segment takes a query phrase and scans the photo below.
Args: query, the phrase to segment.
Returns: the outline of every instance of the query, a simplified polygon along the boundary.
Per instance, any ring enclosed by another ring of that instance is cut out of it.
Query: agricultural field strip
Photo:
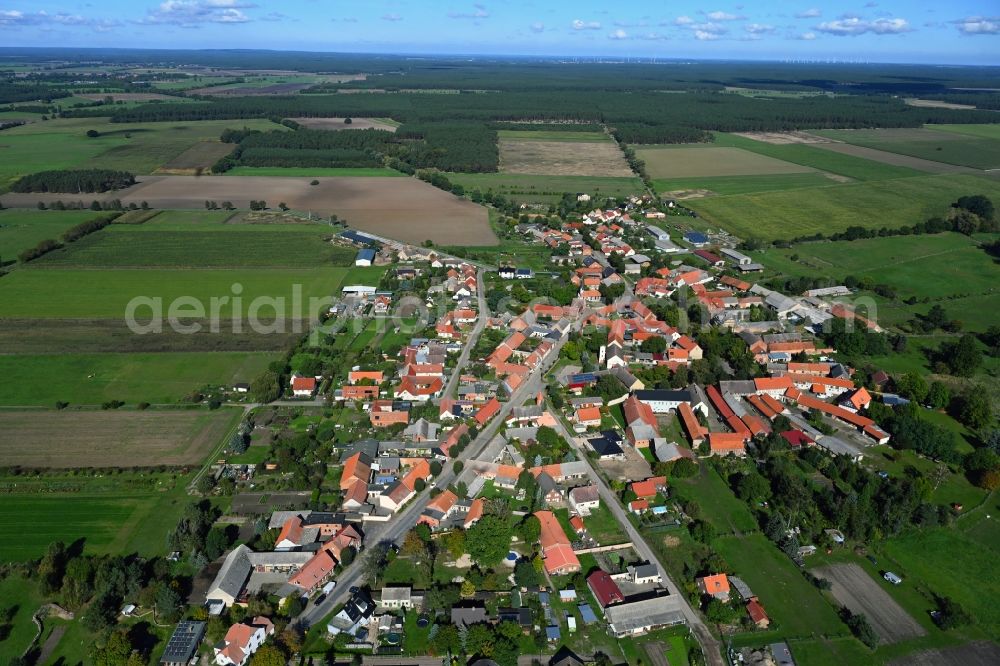
[[[710,144],[694,146],[681,144],[676,146],[642,146],[636,151],[639,158],[645,161],[647,170],[652,178],[659,179],[726,176],[736,176],[786,174],[810,172],[814,168],[762,155],[734,147],[717,147]]]
[[[199,410],[93,411],[71,411],[47,412],[42,419],[37,411],[19,411],[0,410],[0,429],[6,434],[0,445],[0,459],[10,466],[59,468],[102,467],[149,467],[161,465],[188,465],[200,463],[235,423],[241,412],[235,408],[211,412]]]
[[[832,584],[831,593],[841,604],[846,606],[854,613],[859,613],[866,616],[879,636],[882,643],[893,643],[926,635],[926,630],[909,615],[881,586],[879,582],[874,580],[857,564],[835,564],[814,570],[817,576],[828,579]]]
[[[814,132],[818,136],[858,146],[909,156],[918,159],[955,165],[980,170],[1000,168],[1000,140],[990,136],[984,136],[984,132],[971,136],[953,131],[940,131],[926,126],[922,128],[858,130],[818,130]]]
[[[533,174],[544,175],[629,177],[634,175],[616,143],[610,141],[586,142],[541,140],[501,139],[499,143],[500,153],[500,172],[506,174]]]

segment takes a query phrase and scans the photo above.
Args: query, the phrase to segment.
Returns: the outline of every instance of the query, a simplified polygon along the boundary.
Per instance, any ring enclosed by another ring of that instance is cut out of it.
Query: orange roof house
[[[768,393],[774,395],[781,395],[789,388],[793,386],[793,382],[791,378],[787,376],[780,377],[760,378],[754,378],[754,382],[757,393]]]
[[[579,571],[581,567],[579,560],[573,551],[570,543],[558,520],[551,511],[538,511],[534,514],[538,519],[541,526],[539,541],[541,548],[544,567],[550,575],[562,575]]]
[[[709,432],[708,436],[710,448],[713,455],[725,455],[731,453],[738,455],[745,455],[745,436],[739,433]]]
[[[596,407],[584,407],[576,411],[575,417],[576,423],[587,426],[599,426],[602,419],[600,409]]]
[[[697,419],[692,409],[688,403],[680,403],[677,411],[694,447],[700,444],[704,441],[705,430],[701,425]]]
[[[359,382],[367,380],[371,381],[376,384],[381,384],[384,380],[384,374],[380,371],[351,371],[348,377],[349,383],[356,384]]]
[[[699,589],[703,594],[715,597],[721,601],[728,601],[730,593],[730,585],[726,574],[722,573],[703,577],[696,580]]]
[[[661,476],[647,478],[646,480],[632,482],[631,489],[638,498],[643,498],[647,499],[655,497],[659,490],[667,485],[666,477]]]
[[[425,480],[430,476],[430,463],[425,459],[420,457],[412,466],[405,476],[400,481],[411,490],[415,490],[416,482],[419,478]]]
[[[371,460],[361,451],[349,457],[344,464],[340,481],[340,486],[341,490],[345,490],[358,481],[367,483],[371,475]]]
[[[475,498],[471,504],[464,520],[463,526],[466,530],[469,528],[480,520],[484,511],[484,502],[482,498]]]
[[[629,425],[639,421],[655,429],[658,426],[656,418],[650,406],[641,402],[636,396],[632,395],[623,403],[623,409],[626,423]]]
[[[462,436],[469,433],[469,429],[467,425],[463,423],[450,430],[444,440],[439,443],[439,447],[446,456],[449,455],[449,450],[454,446],[458,444]]]
[[[477,411],[474,417],[475,420],[480,427],[485,426],[501,409],[501,403],[494,397]]]

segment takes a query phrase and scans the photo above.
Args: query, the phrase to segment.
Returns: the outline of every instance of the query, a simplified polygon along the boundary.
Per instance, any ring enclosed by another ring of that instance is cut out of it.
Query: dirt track
[[[926,630],[915,620],[866,572],[857,564],[838,564],[816,569],[813,573],[832,582],[831,592],[836,599],[854,613],[864,614],[880,638],[880,643],[887,644],[922,636],[926,634]]]
[[[116,198],[126,204],[146,202],[155,209],[204,209],[204,201],[231,202],[238,208],[247,209],[251,200],[263,199],[273,208],[283,201],[293,210],[324,216],[335,214],[355,228],[418,245],[429,239],[439,245],[494,246],[498,241],[489,225],[486,208],[431,186],[415,178],[341,177],[300,178],[253,176],[146,176],[136,185],[125,190],[103,194],[7,194],[2,197],[3,205],[9,207],[35,208],[38,202],[110,200]],[[309,185],[312,180],[319,181],[317,185]]]

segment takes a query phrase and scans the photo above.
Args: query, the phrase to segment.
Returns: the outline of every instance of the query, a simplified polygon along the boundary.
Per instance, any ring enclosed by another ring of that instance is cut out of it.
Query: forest
[[[926,123],[989,122],[996,120],[993,112],[912,107],[893,97],[866,96],[758,98],[722,93],[691,93],[675,94],[648,92],[628,94],[627,104],[620,94],[601,92],[518,92],[502,93],[470,93],[454,94],[404,93],[389,95],[310,95],[221,99],[198,104],[155,104],[115,110],[112,122],[184,121],[222,119],[352,116],[357,117],[390,117],[402,122],[575,120],[621,127],[627,141],[636,143],[632,128],[638,125],[670,132],[679,127],[719,131],[779,131],[804,127],[825,128],[916,127]],[[68,117],[96,115],[107,110],[67,110]]]
[[[20,193],[35,192],[83,193],[105,192],[129,187],[135,184],[135,175],[129,172],[104,169],[88,169],[86,170],[55,170],[43,171],[21,177],[11,187],[12,191]]]

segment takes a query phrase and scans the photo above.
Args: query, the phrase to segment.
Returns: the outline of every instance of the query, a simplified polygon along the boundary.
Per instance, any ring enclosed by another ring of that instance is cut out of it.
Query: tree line
[[[87,169],[83,170],[50,170],[22,176],[11,186],[11,190],[18,193],[39,192],[85,193],[105,192],[130,187],[136,183],[135,175],[130,172],[106,169]]]

